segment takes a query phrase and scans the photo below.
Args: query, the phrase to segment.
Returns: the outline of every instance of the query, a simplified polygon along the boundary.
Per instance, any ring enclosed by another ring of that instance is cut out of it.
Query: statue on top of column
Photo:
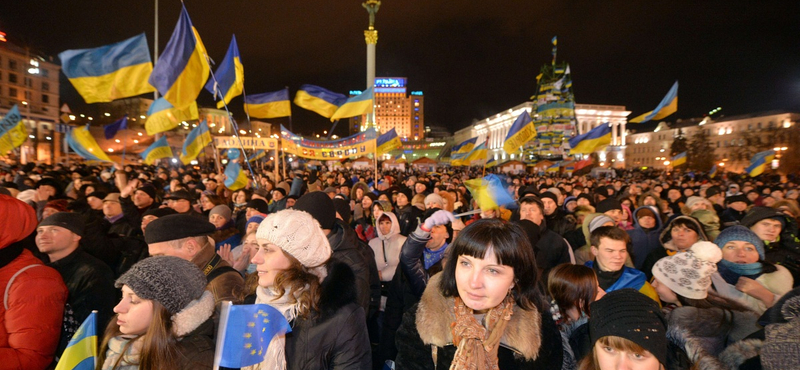
[[[379,9],[382,1],[376,0],[368,0],[361,5],[368,11],[369,15],[369,30],[374,29],[375,16]]]

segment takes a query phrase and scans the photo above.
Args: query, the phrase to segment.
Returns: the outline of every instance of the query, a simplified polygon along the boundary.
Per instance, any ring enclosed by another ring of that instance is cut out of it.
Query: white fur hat
[[[304,266],[308,268],[322,280],[327,274],[324,264],[330,259],[332,252],[330,245],[318,222],[308,212],[290,209],[286,209],[270,215],[260,224],[256,234],[257,239],[264,239],[277,246],[296,259]]]

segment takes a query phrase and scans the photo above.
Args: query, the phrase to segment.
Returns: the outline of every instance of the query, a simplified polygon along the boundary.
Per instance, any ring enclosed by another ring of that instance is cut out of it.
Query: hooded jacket
[[[404,315],[402,325],[397,333],[398,353],[396,363],[397,369],[449,369],[456,351],[451,332],[451,324],[455,322],[453,297],[445,297],[441,294],[440,287],[441,273],[433,276],[419,303],[413,307]],[[563,350],[560,333],[549,314],[544,314],[538,310],[525,310],[515,305],[512,315],[500,342],[498,353],[498,369],[561,369]],[[432,357],[436,352],[436,360]]]
[[[674,246],[671,237],[671,230],[676,220],[681,219],[687,220],[695,224],[698,231],[698,241],[709,241],[709,240],[704,231],[702,224],[696,219],[690,216],[680,215],[682,216],[675,217],[662,231],[659,238],[662,248],[656,248],[646,257],[641,270],[647,277],[648,281],[652,279],[652,268],[658,260],[669,255],[673,255],[678,252],[677,247]]]
[[[647,256],[654,250],[661,247],[659,239],[663,226],[659,211],[649,208],[655,215],[656,226],[646,231],[639,223],[637,215],[639,211],[648,206],[643,206],[636,209],[633,213],[633,217],[634,229],[628,231],[632,245],[632,257],[635,268],[641,270]]]
[[[391,212],[384,213],[391,221],[391,228],[388,234],[383,234],[380,229],[379,224],[376,228],[377,237],[369,241],[369,247],[373,250],[378,270],[382,281],[391,281],[399,263],[400,255],[400,251],[407,238],[401,235],[399,224],[395,215]]]

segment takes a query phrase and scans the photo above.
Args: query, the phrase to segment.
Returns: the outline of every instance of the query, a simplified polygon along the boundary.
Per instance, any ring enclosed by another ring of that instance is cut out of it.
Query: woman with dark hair
[[[406,312],[396,338],[398,349],[396,364],[398,369],[494,369],[562,369],[562,353],[561,338],[557,328],[547,312],[547,305],[538,289],[538,270],[528,238],[517,225],[494,219],[476,221],[464,229],[450,247],[450,253],[442,273],[432,276],[419,303]]]
[[[366,193],[361,199],[359,204],[361,212],[361,217],[356,218],[351,224],[360,239],[365,242],[368,242],[377,236],[375,231],[376,221],[372,208],[375,201],[377,201],[377,196],[372,193]]]
[[[137,369],[144,370],[175,369],[196,370],[212,368],[214,353],[214,324],[212,318],[215,306],[213,295],[206,289],[206,278],[200,269],[191,262],[173,256],[156,256],[141,260],[116,281],[116,286],[122,289],[122,299],[114,309],[117,319],[110,322],[103,336],[96,368],[98,370],[120,370]]]
[[[202,212],[204,216],[208,217],[212,209],[218,205],[222,205],[226,203],[222,197],[216,194],[211,193],[203,192],[200,197],[199,202]]]
[[[648,280],[652,278],[652,269],[655,263],[662,258],[681,252],[688,250],[693,244],[699,241],[709,241],[702,225],[698,220],[690,216],[681,215],[676,217],[670,221],[661,233],[659,237],[661,248],[656,248],[646,256],[642,265],[641,271],[645,273]]]

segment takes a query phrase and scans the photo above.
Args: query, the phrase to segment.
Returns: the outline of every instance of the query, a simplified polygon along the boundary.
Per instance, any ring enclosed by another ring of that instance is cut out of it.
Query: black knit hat
[[[351,212],[349,202],[343,199],[335,198],[333,201],[336,211],[336,212],[345,222],[349,223],[351,216]]]
[[[322,229],[332,229],[335,223],[336,217],[336,212],[333,200],[324,192],[316,191],[305,194],[297,200],[293,209],[307,212],[310,214],[319,222]]]
[[[253,208],[257,210],[261,213],[265,214],[269,213],[268,204],[264,200],[260,199],[252,199],[246,203],[246,208]]]
[[[608,198],[601,201],[597,204],[596,211],[598,213],[604,213],[607,211],[614,210],[614,209],[622,211],[622,207],[621,203],[617,200],[613,198]]]
[[[588,200],[590,204],[594,204],[594,202],[592,198],[589,194],[584,193],[580,193],[577,198],[579,199],[583,198]]]
[[[152,208],[146,211],[142,216],[154,216],[159,218],[165,216],[177,214],[177,213],[178,212],[173,209],[168,207],[163,207],[165,208]]]
[[[748,205],[752,204],[751,203],[744,194],[740,194],[738,195],[737,195],[726,197],[725,202],[728,206],[729,205],[735,202],[743,202]]]
[[[194,200],[194,196],[188,191],[183,189],[181,189],[171,193],[163,199],[168,200],[181,200],[181,199],[190,201],[190,202]]]
[[[86,220],[82,215],[76,213],[66,212],[57,212],[44,219],[40,222],[39,226],[57,226],[68,230],[80,236],[84,235]]]
[[[150,184],[145,184],[135,190],[136,191],[141,191],[147,194],[151,198],[155,200],[156,198],[156,190],[154,186]]]
[[[206,277],[198,267],[191,262],[178,257],[168,256],[154,256],[142,260],[134,265],[116,281],[115,286],[120,289],[125,284],[140,298],[157,301],[167,309],[172,315],[181,311],[193,301],[201,297],[205,290],[207,282]]]
[[[147,244],[176,240],[191,237],[210,235],[216,231],[216,227],[208,221],[202,220],[195,216],[187,214],[174,214],[158,218],[147,225],[145,231],[145,240]]]
[[[760,221],[766,219],[773,219],[780,222],[784,228],[786,223],[786,218],[784,214],[780,212],[775,209],[768,207],[753,207],[744,217],[741,221],[741,225],[747,227],[751,227]]]
[[[550,199],[557,204],[558,200],[556,194],[553,193],[549,191],[543,191],[539,196],[540,200],[544,198],[548,198]]]
[[[668,343],[666,337],[667,322],[658,305],[654,300],[633,289],[621,289],[608,293],[601,299],[590,304],[591,317],[589,321],[590,337],[592,345],[602,337],[613,336],[627,339],[639,345],[654,355],[661,364],[666,364],[667,350]]]

